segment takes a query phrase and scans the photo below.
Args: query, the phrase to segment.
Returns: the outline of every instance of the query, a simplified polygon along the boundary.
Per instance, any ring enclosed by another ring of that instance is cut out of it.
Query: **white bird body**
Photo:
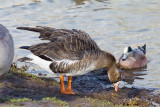
[[[9,71],[14,55],[14,45],[13,40],[10,33],[9,32],[4,26],[0,24],[0,76]]]

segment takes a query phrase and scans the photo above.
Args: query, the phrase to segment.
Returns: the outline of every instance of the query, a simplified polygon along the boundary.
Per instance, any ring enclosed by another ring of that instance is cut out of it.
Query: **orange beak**
[[[119,82],[115,83],[113,83],[113,84],[115,88],[116,93],[118,90]]]

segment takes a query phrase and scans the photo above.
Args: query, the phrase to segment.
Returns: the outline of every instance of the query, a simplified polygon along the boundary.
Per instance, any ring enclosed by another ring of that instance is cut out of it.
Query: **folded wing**
[[[33,45],[27,48],[29,50],[34,54],[45,60],[52,61],[55,63],[55,61],[60,62],[58,61],[65,61],[65,60],[74,62],[79,60],[79,61],[81,60],[88,55],[90,55],[94,53],[98,53],[100,50],[100,49],[97,45],[94,40],[92,40],[88,34],[83,31],[74,29],[70,30],[66,29],[58,29],[47,27],[43,27],[37,26],[39,27],[30,28],[32,27],[18,27],[17,29],[29,30],[30,31],[39,32],[40,34],[40,36],[39,37],[46,40],[50,40],[49,41],[48,43],[42,43],[35,45]],[[62,62],[64,63],[66,62]],[[68,61],[67,63],[69,63]],[[62,63],[61,64],[62,66]]]

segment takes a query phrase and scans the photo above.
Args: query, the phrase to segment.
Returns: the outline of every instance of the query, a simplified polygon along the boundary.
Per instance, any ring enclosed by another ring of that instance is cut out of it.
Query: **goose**
[[[114,56],[110,53],[102,50],[98,47],[95,41],[91,39],[89,35],[83,31],[74,29],[70,30],[66,29],[55,29],[55,28],[36,26],[38,27],[18,27],[17,29],[33,31],[35,32],[39,32],[40,34],[39,38],[43,39],[44,40],[49,40],[49,42],[45,43],[40,43],[35,45],[27,46],[23,46],[19,48],[23,49],[27,49],[33,53],[27,56],[29,58],[30,62],[38,65],[50,73],[52,73],[54,77],[59,77],[61,85],[61,93],[66,94],[73,94],[76,93],[72,91],[71,86],[71,80],[73,76],[77,76],[85,74],[91,71],[96,70],[103,68],[107,68],[108,75],[109,79],[113,84],[116,92],[118,89],[119,82],[121,78],[119,71],[116,65],[116,60]],[[67,89],[65,89],[63,81],[65,76],[69,77],[68,78],[68,85]]]
[[[129,45],[127,48],[126,46],[122,55],[119,59],[119,64],[120,68],[125,69],[132,69],[139,68],[143,67],[147,65],[147,59],[145,55],[146,53],[146,43],[145,45],[141,47],[139,45],[138,48],[134,49],[132,49]]]
[[[1,24],[0,25],[0,76],[1,76],[8,72],[12,63],[14,55],[14,45],[13,40],[11,35],[7,29],[6,27]]]

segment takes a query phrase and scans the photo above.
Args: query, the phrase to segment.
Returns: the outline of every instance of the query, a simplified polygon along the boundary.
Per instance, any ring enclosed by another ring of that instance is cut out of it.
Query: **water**
[[[6,26],[10,31],[13,37],[15,45],[15,61],[19,58],[27,55],[30,53],[27,51],[18,49],[18,47],[25,45],[38,44],[36,43],[44,42],[38,39],[38,34],[26,31],[21,31],[16,29],[16,27],[21,26],[37,26],[37,25],[53,27],[57,28],[80,29],[87,32],[97,43],[103,50],[111,52],[116,58],[118,62],[118,59],[123,51],[124,47],[131,45],[132,47],[136,47],[139,45],[147,44],[147,52],[148,64],[146,68],[139,70],[133,71],[122,71],[125,76],[125,81],[121,82],[120,87],[126,86],[130,87],[149,88],[160,89],[160,62],[159,58],[160,54],[160,29],[160,10],[160,3],[156,0],[117,0],[55,0],[0,0],[0,23]]]

